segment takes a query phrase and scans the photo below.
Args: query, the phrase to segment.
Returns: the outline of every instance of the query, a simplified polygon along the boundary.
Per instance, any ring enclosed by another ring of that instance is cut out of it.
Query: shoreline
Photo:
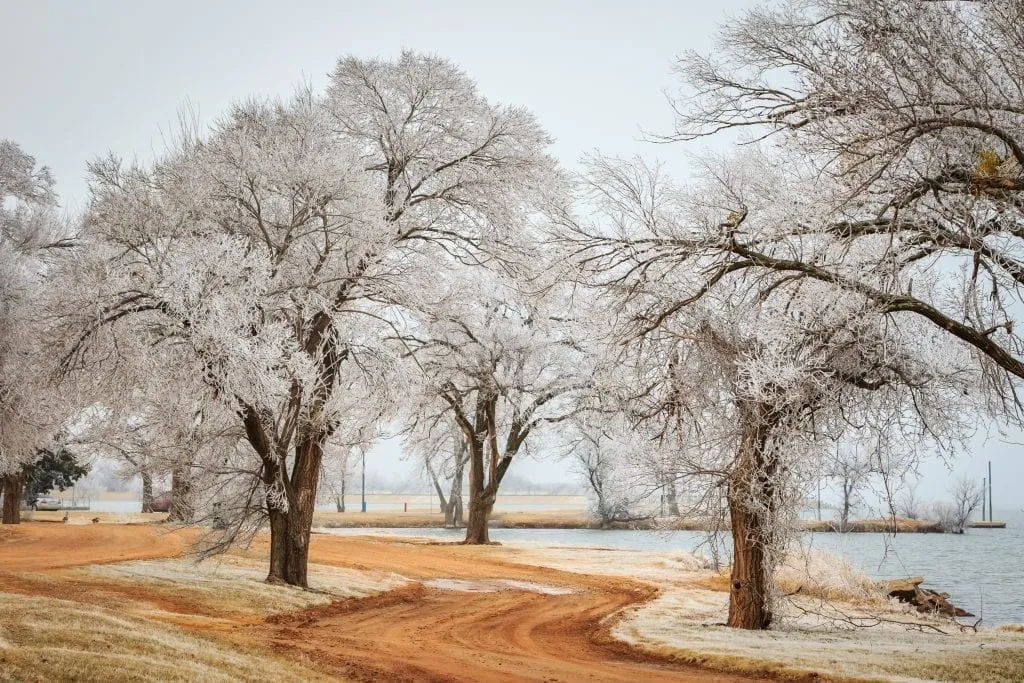
[[[499,512],[493,514],[489,523],[489,528],[528,529],[681,531],[729,531],[728,526],[714,524],[705,520],[677,518],[648,518],[605,524],[582,513],[552,512]],[[446,528],[441,513],[397,512],[319,512],[314,514],[314,525],[327,528]],[[803,521],[803,531],[817,533],[944,533],[937,522],[897,518],[895,522],[891,519],[850,520],[844,530],[840,530],[837,520]],[[984,523],[971,523],[971,528],[1005,528],[1006,522]]]
[[[1011,680],[1024,669],[1024,634],[1007,629],[962,630],[955,622],[918,614],[887,599],[878,586],[843,561],[821,552],[799,557],[779,571],[778,582],[787,597],[778,604],[779,627],[752,633],[724,627],[729,581],[693,553],[582,546],[549,547],[526,543],[473,547],[418,538],[316,535],[310,545],[310,592],[265,584],[268,536],[259,533],[252,545],[198,565],[187,553],[202,529],[166,529],[157,524],[27,524],[0,531],[0,614],[58,615],[56,621],[38,618],[17,629],[0,618],[7,640],[3,660],[20,672],[77,671],[85,679],[110,657],[109,642],[125,653],[124,664],[150,676],[308,680],[344,678],[486,680],[498,678],[571,680],[582,677],[600,680],[921,680]],[[94,638],[98,623],[105,631],[100,643]],[[203,671],[178,668],[195,665],[197,656]]]
[[[559,510],[537,511],[498,511],[492,514],[489,524],[489,528],[526,529],[670,531],[729,531],[728,526],[714,524],[706,520],[697,519],[653,517],[603,524],[583,512]],[[314,512],[313,526],[324,528],[415,528],[446,529],[443,515],[438,512],[410,511],[328,512]],[[944,533],[937,522],[900,518],[888,519],[851,520],[842,531],[835,520],[804,520],[802,531],[812,533],[872,533],[901,534]],[[103,523],[131,521],[138,523],[160,523],[167,517],[165,513],[106,512],[89,510],[68,511],[68,521],[73,524],[90,523],[94,518]],[[65,510],[52,511],[22,512],[25,521],[62,522]],[[1007,523],[1000,521],[972,521],[967,527],[978,529],[1006,529]]]

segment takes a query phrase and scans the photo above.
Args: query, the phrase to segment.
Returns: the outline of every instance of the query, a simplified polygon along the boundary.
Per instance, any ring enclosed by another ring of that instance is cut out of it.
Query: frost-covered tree
[[[465,436],[454,418],[449,406],[440,400],[435,390],[428,385],[420,385],[421,392],[412,392],[409,398],[411,415],[407,420],[410,424],[403,441],[403,451],[422,465],[424,472],[437,496],[446,527],[460,528],[465,525],[463,493],[466,467],[469,462],[469,452]]]
[[[438,286],[436,297],[411,323],[406,342],[424,382],[448,407],[465,440],[469,465],[469,497],[466,543],[488,543],[488,521],[504,476],[519,454],[540,437],[546,426],[572,415],[578,410],[580,393],[590,384],[590,360],[572,320],[565,315],[566,300],[549,290],[545,295],[523,294],[510,279],[496,276],[486,278],[477,272],[470,278],[453,277]]]
[[[784,0],[744,13],[724,26],[712,55],[686,54],[678,65],[686,86],[676,105],[677,123],[673,139],[690,140],[725,130],[742,130],[771,139],[778,151],[775,163],[815,183],[817,212],[796,211],[767,231],[745,226],[742,198],[735,196],[723,213],[718,236],[707,235],[705,247],[718,251],[716,262],[707,264],[710,284],[738,270],[782,273],[793,286],[812,278],[869,301],[890,320],[911,315],[967,344],[977,354],[991,400],[1004,401],[1009,412],[1017,411],[1015,385],[1024,375],[1023,343],[1015,312],[1024,277],[1021,253],[1024,186],[1024,36],[1020,33],[1021,7],[1016,0],[930,2],[926,0]],[[942,287],[926,286],[938,278]]]
[[[728,506],[733,546],[729,625],[764,629],[772,622],[772,575],[796,526],[796,514],[818,472],[824,444],[838,442],[849,429],[885,436],[879,446],[897,450],[924,438],[940,449],[960,442],[965,426],[960,421],[982,401],[973,388],[977,380],[964,349],[928,328],[914,315],[893,319],[869,297],[855,297],[825,281],[772,272],[755,274],[742,263],[735,267],[722,266],[718,241],[768,233],[817,209],[813,187],[793,182],[774,165],[748,155],[706,167],[706,180],[683,193],[674,188],[655,169],[635,161],[594,160],[588,180],[593,218],[583,225],[567,221],[563,243],[573,250],[585,281],[605,292],[623,344],[617,351],[619,363],[635,367],[632,412],[680,445],[680,477],[688,474],[724,496]]]
[[[390,401],[390,385],[383,380],[393,354],[385,340],[406,304],[428,280],[457,261],[476,265],[501,260],[502,246],[528,221],[536,194],[545,187],[553,164],[543,151],[549,139],[527,111],[487,102],[463,73],[446,60],[406,52],[396,61],[341,59],[332,74],[326,95],[303,90],[289,101],[249,100],[235,105],[205,136],[183,133],[176,147],[148,169],[105,159],[92,164],[92,199],[85,226],[89,245],[76,273],[84,296],[65,317],[71,339],[64,360],[68,371],[113,360],[128,346],[132,354],[157,344],[171,361],[151,364],[150,372],[167,377],[187,372],[207,383],[213,400],[234,413],[245,435],[271,531],[270,581],[306,586],[309,534],[325,447],[347,415],[381,416]]]
[[[878,470],[871,453],[861,444],[840,444],[834,453],[829,453],[825,459],[823,474],[835,481],[840,496],[839,511],[839,531],[844,532],[848,530],[850,515],[860,499],[862,489],[865,485],[869,476]]]
[[[649,492],[643,477],[643,471],[638,465],[651,448],[640,432],[612,414],[596,410],[594,414],[582,414],[560,426],[560,439],[573,466],[583,480],[588,494],[592,499],[592,513],[604,528],[645,518],[637,508]]]
[[[52,390],[50,373],[53,368],[44,344],[49,337],[47,317],[43,311],[47,290],[47,276],[55,253],[72,244],[56,214],[57,203],[52,176],[46,167],[37,167],[35,159],[24,153],[18,145],[8,140],[0,140],[0,474],[4,481],[3,523],[16,523],[20,520],[19,503],[23,486],[23,468],[34,461],[60,429],[65,418],[61,396]]]

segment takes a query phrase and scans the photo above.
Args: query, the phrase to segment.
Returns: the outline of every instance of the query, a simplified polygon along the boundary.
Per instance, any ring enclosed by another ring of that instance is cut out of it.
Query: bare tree
[[[923,517],[924,513],[923,504],[918,495],[918,482],[914,481],[913,483],[905,482],[900,492],[896,503],[895,512],[902,517],[913,520],[917,520]]]
[[[839,525],[839,531],[844,532],[848,530],[850,514],[857,504],[861,489],[870,475],[877,471],[870,453],[861,450],[861,445],[856,443],[845,449],[837,447],[835,454],[830,454],[827,459],[825,471],[825,475],[836,480],[840,490]]]
[[[465,439],[469,468],[469,502],[466,543],[488,543],[488,522],[503,478],[512,464],[546,426],[572,415],[577,408],[576,397],[588,383],[584,378],[588,361],[579,340],[574,338],[572,322],[559,310],[566,304],[556,296],[523,295],[507,279],[474,274],[473,280],[451,280],[440,295],[444,303],[421,313],[406,336],[411,356],[426,385],[446,406]]]
[[[635,442],[630,442],[630,435],[612,416],[600,414],[594,416],[582,415],[566,424],[561,438],[566,441],[565,448],[593,497],[592,512],[603,528],[610,528],[616,524],[635,521],[647,517],[640,514],[637,508],[645,493],[643,484],[637,480]]]
[[[951,488],[952,501],[936,503],[933,511],[939,524],[946,533],[963,533],[967,527],[973,514],[984,501],[984,489],[977,480],[966,477],[959,477]]]

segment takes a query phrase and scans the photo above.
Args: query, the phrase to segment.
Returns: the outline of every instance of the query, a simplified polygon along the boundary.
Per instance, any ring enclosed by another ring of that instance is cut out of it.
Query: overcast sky
[[[340,55],[394,58],[403,47],[439,54],[461,65],[490,99],[530,107],[556,140],[553,152],[568,166],[594,148],[609,154],[641,154],[662,159],[676,175],[686,173],[684,148],[641,142],[641,130],[665,132],[672,123],[664,92],[676,86],[671,70],[676,56],[687,50],[707,51],[719,21],[756,3],[748,0],[596,2],[375,2],[155,1],[21,2],[5,0],[0,28],[0,63],[3,73],[0,137],[13,140],[53,170],[66,208],[73,212],[86,202],[85,163],[106,152],[147,161],[164,148],[163,135],[174,129],[180,111],[189,107],[208,123],[234,100],[251,95],[288,95],[301,80],[321,86]],[[996,438],[956,463],[956,469],[981,477],[984,459],[994,460],[996,507],[1024,507],[1018,490],[1024,470],[1019,454],[1024,447]],[[565,480],[573,476],[562,463],[522,461],[514,470],[528,478]],[[941,497],[952,478],[943,465],[932,462],[923,467],[925,497]],[[375,450],[367,465],[385,472],[397,466],[397,449],[391,444]]]

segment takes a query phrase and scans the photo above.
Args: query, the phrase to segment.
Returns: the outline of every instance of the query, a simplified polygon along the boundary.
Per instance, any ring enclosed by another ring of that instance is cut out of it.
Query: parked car
[[[38,496],[32,506],[33,510],[44,511],[56,511],[62,509],[61,501],[59,498],[48,496]]]

